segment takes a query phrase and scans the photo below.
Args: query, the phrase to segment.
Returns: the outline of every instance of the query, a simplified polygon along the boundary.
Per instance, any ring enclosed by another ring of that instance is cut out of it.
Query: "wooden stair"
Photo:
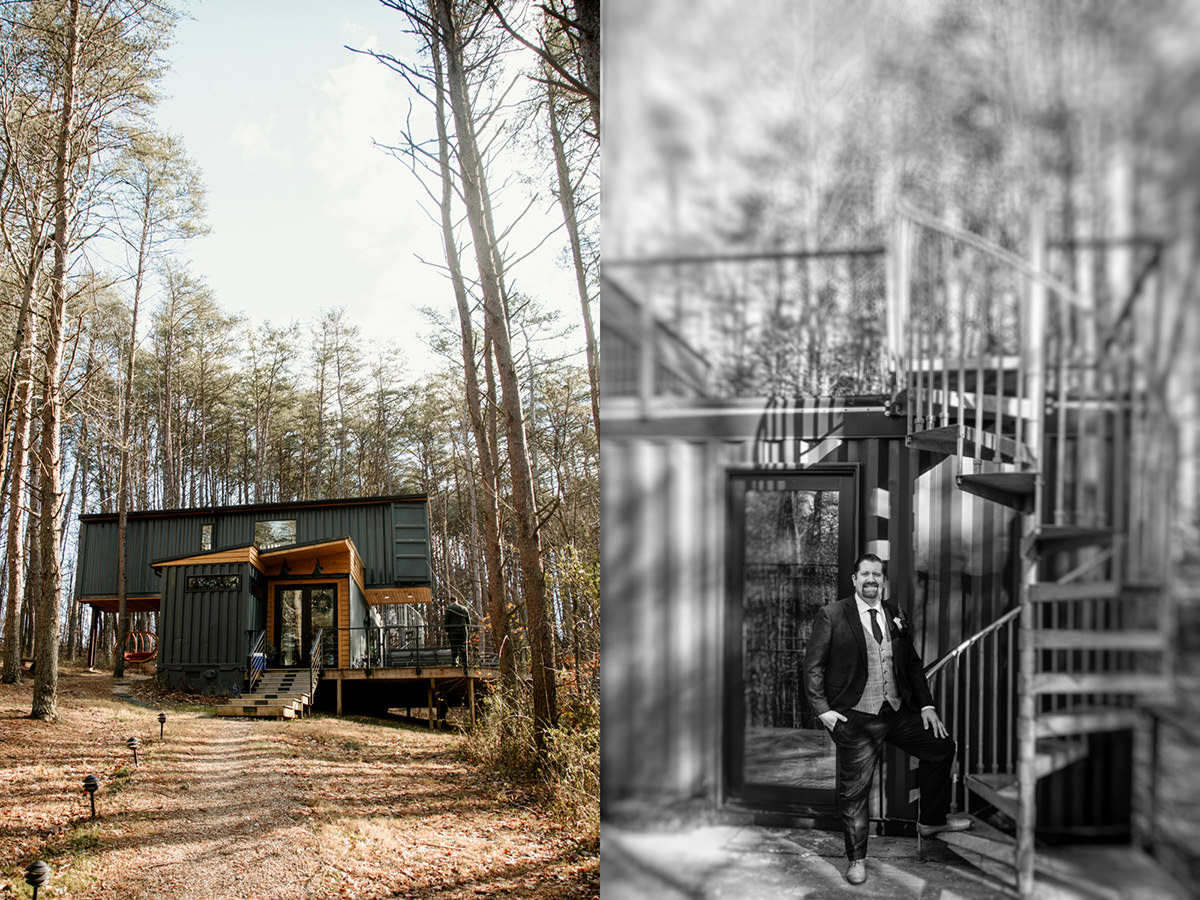
[[[1035,859],[1035,879],[1032,891],[1026,895],[1031,900],[1124,900],[1131,897],[1147,900],[1183,900],[1190,895],[1184,887],[1168,875],[1144,851],[1131,847],[1070,847],[1054,848],[1039,846]],[[965,861],[1003,883],[1010,882],[1016,858],[1015,840],[1012,836],[976,818],[969,831],[941,833],[935,836]]]
[[[221,716],[285,719],[302,717],[311,704],[316,685],[315,680],[310,681],[310,669],[276,669],[265,671],[251,693],[242,696],[231,698],[216,708],[216,715]]]

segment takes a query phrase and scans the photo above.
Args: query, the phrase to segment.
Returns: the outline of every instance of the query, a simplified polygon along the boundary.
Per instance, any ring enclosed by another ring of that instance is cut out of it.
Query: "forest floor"
[[[31,684],[0,687],[0,898],[32,896],[24,878],[25,866],[41,858],[53,871],[39,898],[226,900],[290,900],[294,898],[455,898],[512,897],[539,900],[599,897],[599,843],[545,816],[521,790],[498,782],[465,762],[460,735],[372,719],[317,716],[282,722],[215,717],[192,697],[156,692],[152,681],[136,675],[117,683],[110,674],[68,668],[60,675],[57,722],[30,720]],[[82,783],[89,773],[100,779],[94,822]],[[132,735],[144,742],[136,766],[125,740]],[[161,708],[168,716],[161,741],[157,716]]]

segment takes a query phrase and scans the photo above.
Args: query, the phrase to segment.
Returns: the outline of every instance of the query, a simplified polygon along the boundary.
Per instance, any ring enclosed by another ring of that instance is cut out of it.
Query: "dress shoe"
[[[851,860],[845,876],[848,882],[855,885],[863,884],[867,879],[867,875],[865,863],[865,859]]]
[[[953,832],[969,830],[972,826],[972,820],[966,815],[948,815],[945,824],[937,825],[931,825],[917,824],[917,829],[921,837],[929,837],[942,832]]]

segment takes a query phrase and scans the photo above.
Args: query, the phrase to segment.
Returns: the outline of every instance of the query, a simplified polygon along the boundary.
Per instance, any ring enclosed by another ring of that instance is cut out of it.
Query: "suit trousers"
[[[872,779],[883,742],[893,744],[919,760],[920,820],[923,825],[939,825],[945,823],[951,800],[951,774],[956,745],[951,738],[936,737],[931,729],[926,729],[920,715],[903,707],[896,712],[885,702],[877,716],[849,709],[846,722],[839,722],[831,734],[836,746],[837,782],[837,801],[843,821],[846,851],[850,861],[866,857],[869,826],[868,805]]]

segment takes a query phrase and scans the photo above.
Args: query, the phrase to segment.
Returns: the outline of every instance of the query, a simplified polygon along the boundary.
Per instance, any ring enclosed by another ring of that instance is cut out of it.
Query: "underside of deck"
[[[327,707],[332,706],[338,715],[357,712],[376,713],[392,709],[428,709],[430,723],[443,716],[447,707],[467,707],[474,722],[477,702],[499,679],[499,667],[414,666],[409,667],[325,669],[318,687],[317,703]]]

